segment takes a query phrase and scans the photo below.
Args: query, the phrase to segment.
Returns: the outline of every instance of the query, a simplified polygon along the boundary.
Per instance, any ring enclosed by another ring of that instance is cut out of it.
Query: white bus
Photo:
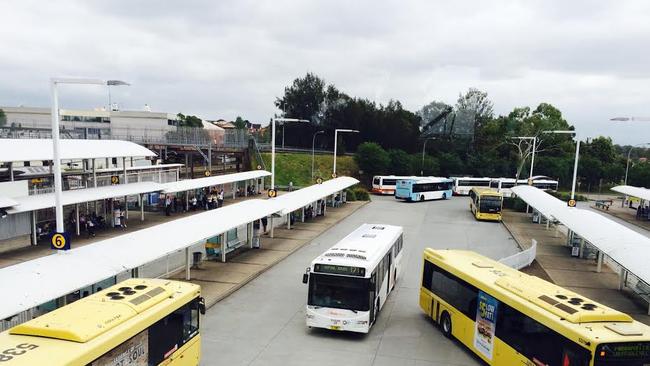
[[[397,176],[391,175],[389,176],[374,176],[373,179],[371,192],[376,194],[389,195],[394,195],[397,181],[401,179],[412,179],[416,177],[410,176]]]
[[[363,224],[332,247],[313,260],[303,277],[303,283],[308,283],[308,296],[306,310],[306,326],[341,331],[368,333],[396,282],[400,278],[403,243],[403,227],[380,224]]]
[[[453,186],[453,195],[468,195],[472,188],[489,188],[492,178],[486,177],[481,178],[479,177],[451,177],[454,183]]]
[[[520,179],[515,183],[515,178],[495,178],[490,183],[490,188],[491,188],[503,194],[504,197],[512,197],[513,194],[511,188],[517,185],[524,185],[528,184],[528,179]],[[550,178],[546,176],[532,176],[532,182],[534,187],[541,189],[545,191],[557,191],[559,184],[559,182]]]

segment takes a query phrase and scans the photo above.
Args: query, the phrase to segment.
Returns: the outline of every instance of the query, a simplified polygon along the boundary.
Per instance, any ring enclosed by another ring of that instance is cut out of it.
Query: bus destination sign
[[[364,277],[365,275],[365,268],[357,267],[345,266],[325,264],[315,264],[314,269],[315,272],[333,274],[353,276]]]
[[[634,342],[627,342],[625,343],[613,343],[601,345],[597,353],[601,358],[612,359],[641,359],[645,360],[650,358],[650,342],[642,342],[638,343]]]

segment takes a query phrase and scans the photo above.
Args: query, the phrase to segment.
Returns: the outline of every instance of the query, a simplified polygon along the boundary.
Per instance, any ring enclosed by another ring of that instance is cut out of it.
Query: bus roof
[[[390,247],[403,232],[403,228],[398,226],[379,224],[363,224],[326,251],[313,260],[312,265],[319,263],[363,267],[367,269],[373,269]],[[371,275],[370,271],[366,271],[366,278]]]
[[[21,343],[33,344],[39,347],[11,359],[6,365],[35,365],[50,364],[53,359],[62,364],[87,364],[122,342],[127,340],[159,319],[154,314],[171,312],[198,295],[201,287],[192,283],[160,279],[129,279],[111,287],[0,333],[0,349],[12,348]],[[144,314],[137,320],[133,319],[139,314]]]
[[[444,177],[414,177],[416,178],[408,179],[403,179],[406,180],[410,180],[414,182],[412,183],[435,183],[448,182],[452,182],[452,179]]]
[[[475,192],[476,194],[481,195],[494,196],[503,197],[503,193],[501,192],[496,191],[490,188],[484,187],[474,187],[470,190]]]
[[[450,177],[450,179],[455,180],[484,180],[489,181],[493,179],[494,178],[486,177],[473,177],[466,176],[462,177]]]
[[[555,323],[572,329],[587,337],[601,337],[598,342],[607,341],[603,337],[620,337],[624,333],[628,333],[631,341],[638,340],[632,336],[650,336],[650,327],[635,321],[628,315],[603,305],[574,292],[541,279],[535,276],[531,276],[474,252],[461,250],[437,250],[426,248],[425,257],[441,262],[446,270],[454,270],[462,272],[461,278],[470,279],[475,283],[481,283],[484,290],[508,304],[519,303],[542,318],[551,320]]]

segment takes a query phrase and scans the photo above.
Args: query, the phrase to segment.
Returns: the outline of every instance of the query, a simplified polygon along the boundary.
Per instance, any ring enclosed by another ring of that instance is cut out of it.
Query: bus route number
[[[33,350],[39,347],[38,345],[26,343],[17,345],[15,348],[4,349],[0,354],[0,362],[9,361],[15,357],[23,354],[30,350]]]

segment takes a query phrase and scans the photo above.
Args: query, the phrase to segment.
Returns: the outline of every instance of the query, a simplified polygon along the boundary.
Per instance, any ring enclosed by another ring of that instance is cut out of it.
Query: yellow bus
[[[442,332],[448,337],[457,339],[489,365],[500,366],[645,366],[650,365],[650,327],[634,320],[628,315],[607,307],[578,294],[535,277],[523,273],[473,252],[458,250],[441,250],[425,249],[424,262],[419,302],[422,310],[440,326]]]
[[[0,365],[16,366],[21,365],[89,365],[93,366],[150,365],[199,365],[200,355],[199,314],[204,312],[205,308],[199,286],[190,283],[160,279],[129,279],[121,283],[0,333]]]
[[[503,194],[488,188],[478,188],[474,187],[470,191],[469,195],[470,199],[470,210],[477,220],[482,220],[501,221],[502,218]]]

